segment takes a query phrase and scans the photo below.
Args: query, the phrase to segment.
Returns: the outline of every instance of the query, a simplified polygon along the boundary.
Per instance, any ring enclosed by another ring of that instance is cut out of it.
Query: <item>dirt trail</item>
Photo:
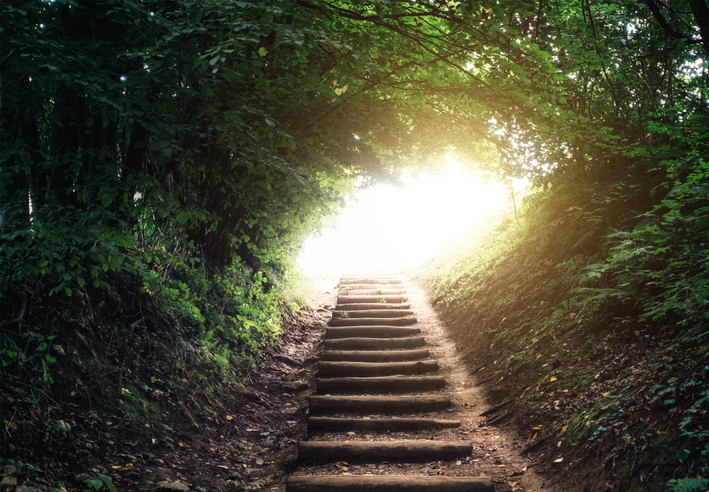
[[[502,395],[487,404],[471,375],[471,370],[457,358],[455,345],[447,338],[444,326],[420,286],[409,280],[401,284],[374,285],[393,281],[393,277],[360,276],[342,280],[336,309],[327,332],[316,393],[310,397],[309,436],[299,443],[298,467],[289,475],[286,491],[354,490],[519,491],[536,492],[551,491],[540,477],[530,470],[530,461],[518,453],[527,445],[502,428],[488,426],[483,413],[511,396]],[[414,344],[405,348],[402,343]]]

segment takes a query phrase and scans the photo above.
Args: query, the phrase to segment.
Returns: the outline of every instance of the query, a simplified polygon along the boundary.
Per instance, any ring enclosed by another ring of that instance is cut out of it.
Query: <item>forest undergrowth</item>
[[[85,474],[84,489],[123,488],[128,484],[104,464],[99,472],[82,465],[91,457],[122,461],[119,456],[152,456],[166,446],[175,446],[185,433],[202,433],[202,440],[211,434],[207,429],[225,433],[235,394],[253,394],[251,374],[260,372],[276,352],[272,347],[288,339],[286,328],[298,325],[302,310],[314,294],[304,279],[271,271],[254,271],[242,265],[225,269],[218,275],[209,275],[205,269],[173,264],[168,276],[157,263],[141,277],[124,272],[109,272],[106,277],[111,289],[89,285],[73,289],[71,295],[49,295],[49,287],[39,284],[25,297],[17,296],[14,312],[21,315],[16,322],[4,324],[0,334],[0,394],[2,429],[0,436],[0,464],[17,466],[30,482],[52,490],[76,489],[66,475]],[[154,443],[141,454],[135,443]],[[5,297],[2,309],[13,308]]]
[[[694,170],[672,171],[665,176],[655,168],[639,180],[608,172],[605,179],[579,185],[567,183],[528,193],[518,222],[510,214],[483,233],[469,236],[427,264],[420,273],[451,326],[459,349],[484,384],[493,392],[506,392],[516,397],[517,424],[533,450],[545,446],[552,454],[536,467],[558,475],[566,483],[587,484],[585,490],[689,491],[706,489],[709,484],[709,421],[709,328],[706,290],[709,274],[706,268],[707,200],[706,185],[697,181],[707,166],[701,163]]]

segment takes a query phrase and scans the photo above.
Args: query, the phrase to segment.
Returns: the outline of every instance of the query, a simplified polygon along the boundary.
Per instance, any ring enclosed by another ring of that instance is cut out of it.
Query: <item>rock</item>
[[[292,391],[297,391],[308,388],[308,383],[305,381],[301,380],[297,380],[295,381],[291,381],[282,383],[282,387],[287,390]]]
[[[15,490],[15,492],[41,492],[43,491],[39,488],[30,486],[23,485],[19,485]]]
[[[228,479],[231,480],[241,480],[242,478],[241,474],[235,471],[233,471],[229,474]]]
[[[156,490],[160,491],[169,492],[189,492],[189,487],[183,483],[179,481],[170,482],[168,481],[164,481],[157,484]]]
[[[256,465],[261,466],[264,464],[264,460],[260,458],[257,458],[255,461]]]
[[[288,408],[284,408],[281,412],[283,414],[289,415],[293,415],[297,413],[298,412],[298,408],[296,407],[286,407]]]
[[[263,490],[266,484],[266,481],[262,479],[259,479],[249,484],[244,487],[244,490],[249,491],[258,491]]]
[[[0,487],[11,486],[16,486],[17,484],[17,478],[8,476],[8,477],[3,478],[1,482],[0,483]]]
[[[19,469],[14,465],[7,465],[5,466],[4,467],[4,471],[6,475],[11,476],[17,475],[19,473]]]

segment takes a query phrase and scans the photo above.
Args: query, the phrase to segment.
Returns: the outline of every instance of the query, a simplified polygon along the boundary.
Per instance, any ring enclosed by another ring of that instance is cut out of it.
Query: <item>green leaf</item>
[[[99,479],[93,478],[89,478],[91,479],[85,479],[84,482],[89,488],[94,488],[92,489],[98,490],[103,486],[103,482]]]

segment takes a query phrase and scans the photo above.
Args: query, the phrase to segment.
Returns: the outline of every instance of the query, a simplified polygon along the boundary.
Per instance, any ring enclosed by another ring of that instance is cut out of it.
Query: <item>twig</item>
[[[504,422],[508,420],[512,417],[513,413],[512,412],[508,412],[504,414],[493,419],[489,421],[484,424],[489,426],[498,424]]]
[[[479,415],[481,416],[485,416],[490,415],[494,413],[500,409],[508,405],[516,400],[516,398],[511,398],[496,405],[492,407]]]

